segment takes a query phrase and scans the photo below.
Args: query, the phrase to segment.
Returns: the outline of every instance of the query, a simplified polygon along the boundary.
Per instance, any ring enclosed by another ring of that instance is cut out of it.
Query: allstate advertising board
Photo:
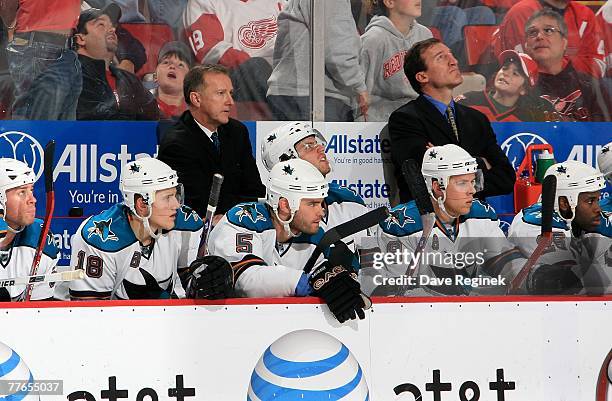
[[[85,216],[97,213],[120,201],[119,182],[121,167],[130,161],[145,156],[155,156],[157,149],[157,122],[62,122],[32,121],[0,121],[0,157],[17,157],[33,167],[38,177],[42,176],[42,151],[49,139],[57,141],[54,174],[56,201],[55,217],[52,228],[62,252],[62,265],[69,264],[69,239],[83,219],[67,217],[71,207],[82,207]],[[392,169],[383,174],[383,160],[388,158],[391,145],[388,139],[380,135],[385,123],[316,123],[315,127],[327,137],[327,154],[334,167],[329,178],[347,186],[363,197],[369,208],[387,204],[391,191],[385,180],[392,176]],[[597,154],[603,144],[612,141],[612,123],[494,123],[494,127],[501,147],[516,168],[524,157],[525,148],[530,144],[549,143],[553,145],[556,159],[560,161],[569,159],[583,161],[595,167]],[[261,163],[260,147],[268,134],[283,122],[247,122],[254,154],[264,183],[268,173]],[[497,212],[507,220],[513,215],[512,195],[489,199]],[[38,201],[38,216],[44,216],[44,182],[39,179],[35,191]],[[602,196],[609,196],[609,189]]]

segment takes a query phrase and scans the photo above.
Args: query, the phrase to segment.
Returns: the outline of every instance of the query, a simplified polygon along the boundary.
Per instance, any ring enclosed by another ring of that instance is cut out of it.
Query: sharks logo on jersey
[[[186,222],[193,218],[194,222],[197,222],[201,220],[200,216],[198,215],[196,211],[190,208],[184,206],[181,208],[185,215],[185,220]]]
[[[248,217],[254,224],[258,221],[266,221],[266,219],[262,213],[258,211],[255,204],[251,203],[247,203],[245,204],[241,204],[237,206],[238,210],[235,214],[238,218],[241,223],[244,217]]]
[[[391,226],[396,225],[403,228],[407,223],[411,224],[416,223],[410,216],[406,214],[406,205],[401,207],[397,208],[391,210],[388,217],[385,222],[387,225],[387,229],[391,229]]]
[[[107,240],[116,241],[119,239],[111,229],[112,219],[111,218],[107,220],[92,221],[93,226],[88,228],[88,239],[95,235],[99,236],[102,241],[106,242]]]

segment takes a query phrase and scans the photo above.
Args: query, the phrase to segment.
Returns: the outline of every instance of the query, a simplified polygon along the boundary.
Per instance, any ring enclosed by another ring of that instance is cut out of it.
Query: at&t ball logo
[[[43,148],[37,140],[32,136],[26,133],[18,131],[8,131],[0,134],[0,157],[13,158],[23,162],[33,169],[36,175],[36,180],[38,180],[42,174],[44,165],[43,164]]]
[[[3,394],[0,395],[0,400],[17,401],[39,401],[40,397],[36,394],[29,393],[28,391],[20,391],[17,389],[11,393],[7,393],[11,386],[7,385],[11,382],[18,381],[23,384],[35,382],[27,365],[16,352],[4,344],[0,342],[0,380],[4,382],[3,386]]]
[[[515,170],[518,168],[524,157],[528,146],[535,144],[547,144],[548,142],[542,137],[536,134],[526,132],[515,134],[506,139],[500,146],[502,150],[506,155]]]
[[[258,362],[252,374],[246,401],[311,401],[326,400],[349,401],[369,401],[368,387],[362,369],[355,358],[344,344],[328,334],[315,330],[299,330],[284,335],[268,347]]]

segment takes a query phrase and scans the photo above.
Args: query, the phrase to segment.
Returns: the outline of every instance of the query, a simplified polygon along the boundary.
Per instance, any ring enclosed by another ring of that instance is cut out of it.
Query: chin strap
[[[133,215],[138,219],[142,221],[145,228],[145,229],[148,233],[153,239],[157,239],[159,238],[161,234],[161,229],[159,234],[154,233],[150,226],[149,221],[150,216],[151,218],[152,212],[152,207],[150,206],[149,205],[148,214],[146,217],[142,217],[138,215],[135,210]]]
[[[439,207],[442,212],[452,219],[455,219],[459,217],[460,216],[455,216],[449,213],[446,209],[444,205],[444,203],[446,199],[446,193],[443,189],[442,194],[444,195],[440,198],[437,198],[436,200]]]
[[[7,227],[9,231],[15,234],[17,234],[21,232],[25,229],[25,226],[18,226],[18,228],[16,229],[12,228],[8,223],[7,226]]]
[[[300,234],[294,234],[290,228],[290,224],[294,218],[295,212],[292,211],[291,215],[289,219],[290,220],[285,221],[280,218],[277,210],[273,210],[276,217],[282,224],[285,231],[289,236],[291,238],[296,237]]]

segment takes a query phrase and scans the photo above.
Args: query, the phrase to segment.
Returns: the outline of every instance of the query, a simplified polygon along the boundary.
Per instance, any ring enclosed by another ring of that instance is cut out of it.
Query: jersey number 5
[[[102,275],[103,266],[103,262],[101,258],[95,255],[88,255],[87,260],[85,271],[88,277],[95,278],[100,278]],[[76,269],[83,269],[83,265],[85,260],[85,251],[79,251],[77,257],[77,264]]]
[[[236,252],[239,253],[252,253],[253,248],[252,244],[253,234],[238,233],[237,235],[236,233]]]

